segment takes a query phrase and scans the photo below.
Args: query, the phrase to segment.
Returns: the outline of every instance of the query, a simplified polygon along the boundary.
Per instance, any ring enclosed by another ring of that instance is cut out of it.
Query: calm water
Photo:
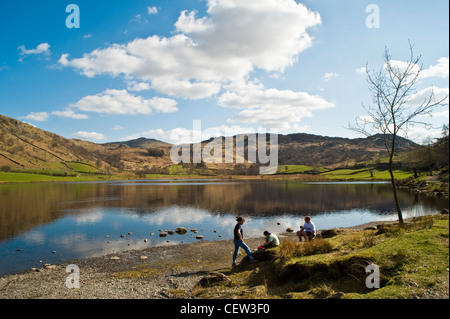
[[[247,220],[244,226],[244,236],[260,236],[265,229],[275,233],[284,232],[287,227],[298,229],[305,215],[311,215],[318,229],[353,226],[376,220],[392,220],[397,218],[389,185],[384,183],[305,183],[293,181],[269,182],[255,181],[191,180],[174,180],[116,182],[33,184],[19,185],[0,185],[0,275],[17,272],[47,263],[53,264],[77,258],[102,255],[132,249],[140,249],[153,246],[197,242],[190,231],[184,235],[169,235],[165,238],[158,237],[160,230],[174,230],[178,227],[194,228],[207,240],[231,239],[236,215],[244,215]],[[405,218],[438,212],[443,208],[448,208],[448,200],[423,197],[401,190],[399,195]]]

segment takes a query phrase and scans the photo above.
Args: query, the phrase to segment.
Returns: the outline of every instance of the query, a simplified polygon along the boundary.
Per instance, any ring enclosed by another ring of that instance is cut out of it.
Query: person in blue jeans
[[[254,263],[254,258],[251,251],[248,246],[247,246],[243,240],[244,239],[242,227],[241,226],[245,223],[245,219],[241,216],[237,216],[236,219],[237,223],[234,229],[234,242],[235,248],[233,256],[233,260],[232,267],[236,267],[236,260],[238,256],[239,250],[242,247],[249,257],[250,261]]]

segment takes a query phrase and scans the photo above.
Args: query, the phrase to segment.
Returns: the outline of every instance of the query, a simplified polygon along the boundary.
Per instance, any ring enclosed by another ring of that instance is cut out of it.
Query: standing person
[[[247,254],[252,262],[254,261],[254,258],[249,248],[245,243],[243,240],[244,239],[242,227],[241,226],[245,223],[245,219],[241,216],[237,216],[236,219],[237,223],[234,229],[234,242],[235,248],[233,256],[233,260],[232,267],[236,267],[236,260],[238,256],[239,250],[242,247]]]
[[[299,241],[302,241],[302,237],[304,237],[306,242],[307,241],[310,240],[316,236],[316,229],[315,225],[311,220],[310,216],[306,216],[304,220],[305,220],[305,222],[303,226],[300,226],[300,231],[297,232],[297,235],[299,239]]]

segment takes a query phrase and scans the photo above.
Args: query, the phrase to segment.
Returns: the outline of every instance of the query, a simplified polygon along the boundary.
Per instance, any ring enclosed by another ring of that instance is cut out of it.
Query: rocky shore
[[[76,260],[60,265],[46,265],[39,269],[31,269],[22,273],[9,275],[0,278],[0,299],[159,299],[176,298],[179,291],[187,294],[188,298],[194,286],[206,275],[219,269],[230,268],[234,246],[231,240],[210,242],[204,241],[196,243],[172,246],[156,247],[138,251],[134,250],[112,255]],[[66,284],[66,279],[74,273],[65,272],[68,265],[76,265],[79,270],[79,289],[69,289]],[[254,250],[263,242],[263,238],[254,238],[245,241]],[[244,255],[241,251],[240,258]]]
[[[232,240],[213,241],[200,241],[196,243],[126,251],[119,254],[76,260],[61,265],[46,265],[39,269],[31,269],[21,273],[0,277],[0,299],[173,299],[178,298],[189,299],[197,298],[195,290],[207,280],[226,280],[221,272],[225,270],[233,272],[231,264],[234,247]],[[261,267],[266,267],[263,260],[257,264],[243,264],[242,276],[255,275]],[[382,224],[391,223],[378,221],[346,229],[353,230],[375,229]],[[253,251],[265,241],[261,238],[248,238],[244,240]],[[230,292],[230,296],[238,297],[246,294],[237,284],[233,289],[239,289]],[[259,297],[259,290],[265,291],[264,286],[252,287],[251,298]],[[78,271],[79,287],[74,287],[73,273],[69,271],[75,267]],[[296,240],[295,232],[287,232],[279,235],[280,239],[289,238]],[[245,258],[245,253],[241,250],[238,263]],[[262,293],[261,298],[268,297]]]

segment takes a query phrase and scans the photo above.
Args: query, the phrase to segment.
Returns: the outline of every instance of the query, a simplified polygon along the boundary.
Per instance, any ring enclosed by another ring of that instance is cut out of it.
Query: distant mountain
[[[141,138],[128,141],[100,144],[74,139],[67,139],[53,133],[42,130],[15,119],[0,115],[0,167],[21,168],[41,168],[65,170],[74,170],[73,162],[82,162],[98,169],[98,172],[129,171],[144,171],[155,167],[162,168],[173,164],[170,159],[170,152],[172,145],[155,139]],[[374,160],[387,156],[383,136],[377,135],[365,138],[350,139],[346,138],[321,136],[302,133],[278,135],[279,149],[279,165],[304,165],[329,168],[351,166],[361,162]],[[397,137],[397,151],[401,153],[419,146],[408,139]],[[213,168],[230,168],[230,165],[215,164],[207,166]],[[210,140],[202,142],[202,146],[206,145]]]
[[[173,145],[171,144],[154,139],[151,139],[142,137],[140,138],[128,141],[120,142],[111,142],[102,144],[100,144],[105,146],[122,145],[126,145],[132,148],[142,148],[163,147],[169,147]]]
[[[383,134],[376,135],[365,138],[357,138],[353,139],[336,137],[328,137],[299,133],[300,134],[279,135],[279,165],[298,164],[313,166],[319,166],[352,165],[362,161],[366,161],[387,156]],[[417,147],[416,143],[401,137],[397,137],[396,142],[397,152],[401,153]],[[390,137],[387,142],[391,142]]]

